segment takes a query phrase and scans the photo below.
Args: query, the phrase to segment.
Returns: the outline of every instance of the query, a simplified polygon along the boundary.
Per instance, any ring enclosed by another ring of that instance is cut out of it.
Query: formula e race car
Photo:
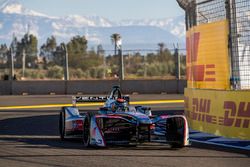
[[[136,145],[145,142],[152,142],[167,143],[174,147],[183,147],[189,144],[188,127],[187,121],[184,115],[164,115],[156,116],[152,115],[151,109],[149,107],[137,106],[129,106],[130,101],[129,96],[122,96],[119,86],[114,86],[109,96],[107,97],[73,97],[73,107],[64,107],[60,113],[59,122],[59,130],[61,139],[70,138],[81,138],[85,147],[91,146],[104,147],[108,145]],[[80,114],[79,110],[76,106],[77,103],[83,103],[86,102],[104,102],[104,106],[99,109],[98,112],[86,112]]]

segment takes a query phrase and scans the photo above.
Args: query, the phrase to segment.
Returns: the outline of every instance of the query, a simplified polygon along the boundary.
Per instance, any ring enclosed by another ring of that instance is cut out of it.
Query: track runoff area
[[[59,139],[58,124],[58,116],[61,106],[71,106],[71,96],[0,96],[0,166],[78,166],[105,166],[110,167],[136,166],[140,167],[155,166],[198,166],[209,167],[214,166],[227,167],[248,166],[250,162],[249,154],[238,152],[209,145],[204,145],[197,143],[186,148],[173,150],[167,145],[140,145],[136,147],[114,147],[102,149],[88,148],[83,147],[81,141],[62,141]],[[131,105],[145,105],[152,108],[152,112],[159,113],[163,111],[176,113],[181,111],[183,114],[183,95],[132,95],[131,100]],[[82,110],[88,110],[95,111],[103,103],[84,103],[79,106]]]

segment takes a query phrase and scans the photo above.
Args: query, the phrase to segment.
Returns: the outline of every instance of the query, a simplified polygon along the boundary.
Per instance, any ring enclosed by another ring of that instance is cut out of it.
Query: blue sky
[[[89,15],[95,15],[105,17],[111,20],[116,21],[124,19],[151,19],[171,17],[177,16],[184,15],[184,11],[180,8],[175,0],[18,0],[26,7],[49,15],[56,16],[65,16],[70,14]]]

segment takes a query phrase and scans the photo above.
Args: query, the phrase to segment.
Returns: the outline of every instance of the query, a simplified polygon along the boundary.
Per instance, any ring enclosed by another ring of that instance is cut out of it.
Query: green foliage
[[[117,43],[121,38],[120,34],[115,33],[110,36],[113,45],[114,43],[115,54],[113,55],[106,56],[102,45],[98,45],[96,49],[92,49],[88,50],[88,42],[85,36],[74,36],[66,45],[68,56],[68,64],[70,69],[69,71],[70,79],[99,79],[106,78],[110,79],[119,74],[120,58],[117,54]],[[17,43],[17,48],[15,68],[21,69],[23,61],[23,57],[25,57],[25,78],[42,79],[62,79],[64,75],[65,58],[65,50],[61,43],[61,45],[57,46],[56,38],[52,36],[47,39],[46,43],[41,46],[40,50],[40,54],[43,58],[37,60],[37,38],[33,35],[29,34],[25,34],[23,38],[18,42],[16,38],[14,43]],[[158,44],[159,49],[157,53],[149,53],[143,56],[140,52],[129,54],[124,54],[124,69],[126,78],[166,78],[170,76],[175,76],[175,55],[167,48],[163,42]],[[0,68],[7,67],[8,63],[7,53],[9,52],[7,45],[0,45]],[[186,74],[186,63],[185,56],[181,54],[181,63],[180,67],[182,76]],[[3,62],[5,62],[5,66],[3,66]],[[19,76],[23,76],[21,72]],[[32,70],[36,68],[38,70]]]
[[[47,77],[49,78],[58,79],[62,79],[63,77],[63,68],[59,66],[55,65],[57,66],[52,66],[48,68],[48,72]]]
[[[87,57],[87,41],[85,37],[83,36],[76,36],[71,39],[71,40],[67,45],[68,54],[69,66],[69,67],[76,68],[81,68],[82,70],[86,70],[87,67],[86,66],[84,59],[85,58]]]
[[[54,62],[56,60],[55,64],[60,65],[61,65],[60,60],[57,59],[60,59],[60,57],[55,57],[57,52],[56,53],[57,45],[56,38],[53,36],[52,35],[49,39],[48,37],[46,43],[41,46],[40,49],[40,56],[45,58],[44,60],[45,64],[44,67],[45,69],[49,68],[47,66],[48,61],[51,61],[53,58]],[[59,63],[57,62],[59,61]]]
[[[25,66],[26,66],[30,68],[35,68],[37,67],[37,63],[36,63],[38,51],[37,47],[38,43],[37,37],[31,34],[25,34],[23,38],[18,42],[17,40],[16,60],[17,58],[16,65],[18,68],[22,67],[23,59],[24,57],[25,59]]]
[[[8,66],[8,58],[9,50],[6,44],[1,44],[0,47],[0,68],[7,68]]]
[[[181,54],[180,64],[181,62],[180,71],[181,71],[181,75],[185,76],[186,74],[186,56],[182,55]]]
[[[104,56],[105,52],[102,45],[99,44],[97,47],[97,55],[102,56]]]
[[[138,53],[133,54],[135,55],[125,55],[125,66],[126,70],[125,70],[128,76],[132,76],[137,77],[135,76],[142,77],[160,77],[162,78],[175,75],[175,60],[174,56],[170,51],[169,49],[165,48],[164,49],[165,45],[162,43],[157,44],[160,48],[159,47],[159,51],[157,54],[153,53],[150,53],[144,56],[143,56]]]
[[[83,70],[79,68],[78,69],[70,68],[69,71],[70,71],[69,74],[71,79],[76,79],[76,80],[84,78],[89,78],[89,74],[85,72],[81,71]]]
[[[155,63],[153,64],[149,64],[147,68],[147,75],[151,77],[154,76],[160,76],[161,74],[161,73],[159,69],[159,63]]]
[[[90,71],[90,77],[94,79],[102,79],[104,76],[104,70],[106,70],[100,67],[98,68],[91,68]]]
[[[61,46],[57,46],[54,53],[53,59],[53,63],[56,65],[60,66],[64,66],[65,64],[65,51],[62,50]]]
[[[25,78],[30,79],[44,79],[46,76],[45,77],[46,73],[44,70],[30,69],[26,69],[24,73]],[[20,73],[19,71],[18,76],[22,76],[22,72],[20,69]]]
[[[168,73],[172,75],[175,75],[175,61],[174,60],[170,60],[166,62],[168,63],[166,64],[168,67]]]
[[[145,71],[144,73],[145,69],[140,68],[142,69],[138,69],[136,73],[136,76],[143,77],[145,73]]]
[[[52,51],[54,51],[56,49],[57,45],[56,38],[53,36],[50,37],[52,38],[48,38],[46,44],[46,46],[47,50]]]

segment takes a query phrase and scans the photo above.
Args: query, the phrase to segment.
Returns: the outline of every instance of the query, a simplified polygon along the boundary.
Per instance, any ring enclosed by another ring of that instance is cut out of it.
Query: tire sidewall
[[[65,134],[65,112],[63,111],[60,112],[59,125],[59,131],[61,140],[64,140]]]
[[[83,141],[84,147],[89,147],[90,145],[90,118],[91,118],[89,114],[87,114],[85,120],[84,119],[83,134]],[[87,139],[85,138],[86,136],[87,134]],[[87,129],[87,133],[86,131]]]

